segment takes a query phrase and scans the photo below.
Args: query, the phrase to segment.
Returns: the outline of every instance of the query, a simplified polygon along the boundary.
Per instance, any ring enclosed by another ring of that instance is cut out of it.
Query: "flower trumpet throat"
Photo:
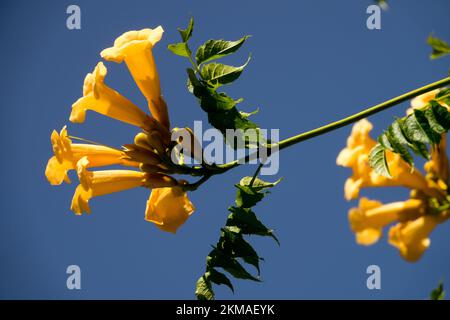
[[[389,232],[389,243],[398,248],[401,255],[404,259],[410,262],[414,262],[419,260],[425,251],[430,245],[431,241],[428,237],[438,224],[442,223],[450,217],[445,212],[444,214],[434,215],[425,215],[413,220],[398,224],[392,227]]]
[[[75,192],[72,202],[71,208],[76,214],[91,213],[88,203],[91,198],[129,189],[139,187],[146,187],[151,189],[155,188],[172,187],[179,183],[173,178],[163,174],[157,174],[145,173],[140,171],[122,170],[87,171],[89,160],[85,156],[77,163],[77,172],[80,183]]]
[[[389,232],[389,243],[398,249],[401,256],[409,262],[414,262],[420,259],[430,244],[429,236],[436,226],[448,219],[449,215],[448,209],[450,205],[448,198],[449,163],[446,152],[446,137],[444,133],[438,145],[432,147],[430,160],[424,164],[425,176],[417,169],[413,169],[398,155],[386,150],[386,160],[391,172],[392,178],[387,178],[376,173],[369,165],[369,153],[376,143],[369,135],[373,125],[364,118],[355,124],[347,141],[347,146],[339,153],[336,164],[353,169],[353,175],[346,180],[344,188],[346,200],[358,199],[361,188],[372,187],[401,186],[411,189],[410,199],[383,205],[381,202],[369,199],[364,197],[360,198],[358,207],[350,209],[348,216],[351,229],[355,234],[356,242],[361,245],[371,245],[375,243],[381,238],[383,229],[394,223]],[[440,90],[435,90],[417,97],[411,101],[411,109],[407,109],[407,113],[411,113],[413,108],[423,108]]]
[[[51,135],[51,142],[54,154],[48,161],[45,173],[47,178],[52,185],[59,185],[64,181],[70,184],[70,180],[67,174],[69,170],[74,170],[79,160],[85,156],[89,160],[89,167],[98,167],[119,164],[126,166],[138,167],[139,163],[128,158],[127,157],[125,152],[120,150],[104,146],[89,144],[73,144],[71,140],[68,136],[67,128],[63,127],[59,134],[54,130]]]
[[[347,147],[342,150],[339,154],[336,161],[338,165],[351,168],[353,172],[352,176],[345,181],[345,196],[347,200],[358,199],[361,188],[370,187],[401,186],[413,189],[418,189],[433,197],[444,197],[445,193],[442,190],[434,188],[431,181],[429,181],[417,170],[411,170],[411,168],[400,156],[389,151],[386,151],[387,157],[387,162],[391,172],[392,178],[387,178],[376,173],[369,165],[369,154],[371,150],[377,142],[369,136],[373,126],[368,120],[364,119],[358,122],[353,126],[351,134],[347,142]]]
[[[137,85],[147,100],[150,115],[119,93],[105,84],[107,69],[103,62],[99,62],[91,73],[86,74],[83,87],[83,96],[74,103],[70,115],[70,122],[83,123],[86,117],[86,111],[91,110],[106,116],[140,128],[143,130],[134,137],[133,142],[119,149],[96,144],[73,144],[65,126],[60,132],[53,131],[51,135],[51,143],[54,154],[47,163],[45,174],[51,185],[58,185],[64,182],[70,183],[68,172],[75,169],[80,183],[76,188],[70,209],[78,215],[91,212],[90,200],[95,197],[139,187],[151,189],[145,213],[145,220],[152,222],[161,230],[175,233],[194,211],[194,207],[183,188],[185,181],[179,181],[167,174],[177,172],[168,155],[176,142],[171,141],[170,124],[167,105],[161,94],[160,82],[152,51],[157,42],[161,39],[163,32],[162,26],[157,28],[126,32],[115,40],[113,47],[103,50],[100,55],[106,60],[119,63],[124,61]],[[110,166],[119,165],[127,169],[101,170],[90,170],[90,168]]]
[[[70,117],[71,122],[83,123],[85,119],[86,110],[91,110],[126,123],[143,128],[148,128],[149,124],[148,115],[126,98],[116,91],[108,87],[104,82],[107,73],[107,69],[102,62],[99,62],[92,73],[90,73],[85,77],[83,89],[83,97],[77,100],[72,106],[72,111]]]
[[[193,205],[188,198],[186,193],[182,188],[178,186],[178,187],[154,189],[147,203],[145,218],[148,221],[155,223],[161,230],[173,233],[185,222],[195,209]]]
[[[160,26],[154,29],[144,29],[137,31],[130,31],[123,34],[114,41],[114,46],[106,49],[101,52],[101,56],[106,60],[118,63],[125,62],[132,76],[140,90],[146,98],[152,115],[162,124],[168,128],[170,127],[167,107],[161,95],[160,82],[159,77],[154,59],[152,50],[155,45],[162,37],[164,29]]]
[[[378,241],[382,235],[382,229],[388,225],[397,221],[409,220],[417,218],[424,209],[424,203],[420,200],[412,199],[402,202],[396,202],[383,205],[381,202],[368,199],[364,197],[359,200],[359,207],[350,209],[349,214],[349,220],[352,230],[355,234],[357,243],[363,245],[371,245]]]

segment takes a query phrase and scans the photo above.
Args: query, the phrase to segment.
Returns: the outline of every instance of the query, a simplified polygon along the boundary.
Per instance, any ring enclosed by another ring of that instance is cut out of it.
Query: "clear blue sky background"
[[[245,34],[254,35],[238,54],[223,61],[236,64],[245,61],[247,53],[253,53],[253,59],[230,93],[245,97],[244,107],[249,111],[260,106],[261,112],[253,118],[264,128],[280,128],[283,138],[343,117],[408,90],[445,77],[449,66],[449,58],[431,62],[425,40],[431,31],[445,39],[450,40],[449,0],[417,1],[404,0],[392,1],[390,11],[382,13],[382,30],[370,31],[366,26],[368,0],[334,1],[173,1],[80,1],[2,1],[0,5],[1,134],[0,269],[0,298],[45,298],[83,299],[90,298],[193,299],[195,282],[204,270],[205,258],[225,221],[228,207],[234,200],[234,184],[243,176],[253,173],[254,167],[241,167],[226,175],[216,177],[190,197],[198,209],[176,235],[164,233],[143,218],[148,190],[134,190],[94,199],[91,203],[93,214],[79,217],[68,210],[75,184],[51,188],[44,176],[45,165],[51,153],[50,132],[68,123],[70,133],[117,146],[131,141],[137,129],[90,112],[84,125],[69,124],[70,105],[81,95],[84,76],[100,59],[99,52],[110,45],[117,36],[128,30],[164,25],[164,37],[154,50],[164,94],[169,104],[172,123],[178,126],[191,126],[194,120],[205,120],[205,116],[185,88],[186,61],[167,52],[167,44],[178,41],[177,27],[185,25],[192,14],[197,20],[193,41],[197,45],[210,38],[236,39]],[[266,260],[262,265],[262,284],[235,280],[236,295],[221,286],[216,291],[219,298],[260,299],[349,299],[423,299],[442,277],[450,287],[450,223],[440,226],[432,235],[432,245],[419,263],[405,263],[384,238],[374,246],[367,248],[356,245],[347,220],[347,210],[355,204],[343,199],[343,183],[351,171],[335,166],[335,159],[351,129],[347,127],[302,144],[282,152],[280,174],[286,179],[255,209],[262,220],[276,230],[282,247],[265,238],[253,238],[252,242]],[[124,65],[108,64],[109,72],[107,83],[144,108],[144,100]],[[394,118],[404,114],[406,104],[370,118],[377,134]],[[66,30],[66,7],[74,2],[82,9],[82,30]],[[366,287],[366,266],[378,264],[382,271],[382,290],[369,291]],[[78,264],[82,271],[82,291],[66,289],[66,266]],[[385,201],[405,199],[408,191],[400,189],[363,191],[364,195]]]

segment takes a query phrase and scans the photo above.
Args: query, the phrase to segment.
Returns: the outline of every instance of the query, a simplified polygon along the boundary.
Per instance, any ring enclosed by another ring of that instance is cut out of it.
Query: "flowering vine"
[[[446,134],[450,127],[449,77],[411,91],[340,120],[277,142],[268,140],[261,134],[259,126],[249,119],[253,113],[242,112],[238,107],[243,100],[234,98],[222,91],[224,86],[232,83],[240,77],[251,58],[238,67],[217,63],[220,58],[236,53],[248,40],[248,35],[234,41],[220,40],[208,40],[194,51],[189,44],[194,28],[194,19],[191,19],[186,29],[179,29],[181,42],[169,45],[168,49],[175,54],[187,59],[190,65],[187,71],[187,87],[207,115],[211,125],[225,135],[228,130],[253,130],[257,133],[224,141],[234,148],[243,148],[254,152],[244,158],[223,164],[207,163],[202,157],[203,151],[191,128],[171,127],[168,107],[163,97],[155,60],[152,50],[163,36],[163,27],[126,32],[115,40],[113,46],[100,52],[105,61],[125,64],[147,102],[148,113],[105,83],[108,68],[100,61],[84,79],[82,97],[73,103],[69,119],[73,123],[83,123],[89,110],[136,127],[138,131],[129,143],[117,148],[104,145],[70,135],[66,126],[50,135],[54,155],[48,161],[45,174],[51,185],[70,183],[68,171],[75,170],[79,181],[72,200],[71,209],[77,215],[91,212],[89,204],[92,198],[132,188],[143,187],[151,190],[147,203],[144,218],[163,231],[175,233],[196,209],[187,196],[216,175],[224,173],[265,152],[266,157],[285,148],[356,122],[345,147],[336,159],[338,164],[352,169],[353,175],[345,182],[345,196],[348,200],[357,199],[361,188],[372,187],[402,186],[411,189],[410,198],[404,201],[385,204],[364,197],[360,198],[358,207],[350,209],[348,220],[359,244],[370,245],[379,240],[385,227],[396,222],[389,232],[389,242],[398,249],[402,257],[409,261],[417,261],[430,245],[429,235],[435,227],[449,219],[450,198],[448,194],[449,170],[446,152]],[[246,239],[248,235],[266,236],[278,241],[273,231],[262,223],[254,212],[254,208],[278,182],[266,182],[258,177],[262,163],[252,176],[245,177],[237,184],[235,205],[229,207],[229,214],[218,241],[207,257],[205,272],[197,281],[196,294],[199,299],[214,299],[213,284],[225,285],[234,290],[231,280],[220,269],[236,278],[260,281],[260,256]],[[414,98],[408,116],[396,120],[376,141],[369,136],[372,126],[365,118]],[[410,151],[428,159],[425,165],[425,175],[416,169]],[[445,45],[432,37],[433,54],[441,56],[446,53]],[[252,274],[243,267],[243,262],[256,268],[257,274]],[[197,160],[198,164],[188,165],[183,160],[186,156]],[[122,165],[122,169],[96,170],[110,165]],[[193,181],[178,178],[179,174],[191,176]]]

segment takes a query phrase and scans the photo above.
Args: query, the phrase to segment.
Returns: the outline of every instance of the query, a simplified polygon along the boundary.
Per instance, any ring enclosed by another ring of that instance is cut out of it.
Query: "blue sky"
[[[252,60],[239,80],[227,91],[237,97],[246,97],[242,107],[250,112],[259,106],[261,112],[253,118],[264,128],[280,128],[281,139],[351,114],[371,105],[446,76],[450,58],[430,62],[426,38],[432,30],[443,39],[450,39],[449,2],[445,0],[423,1],[392,0],[390,11],[382,13],[382,30],[371,31],[366,28],[368,0],[334,1],[172,1],[74,1],[3,1],[0,5],[0,35],[3,49],[0,53],[1,123],[2,167],[0,214],[0,298],[67,299],[192,299],[196,280],[204,272],[205,258],[226,219],[226,208],[235,201],[233,184],[254,171],[254,167],[245,166],[216,177],[190,196],[198,209],[176,235],[164,233],[143,219],[148,190],[138,189],[93,199],[91,215],[75,216],[69,209],[75,183],[52,188],[45,179],[44,168],[51,153],[50,132],[68,123],[70,133],[117,146],[131,141],[137,129],[94,113],[88,114],[85,124],[69,124],[70,105],[81,95],[84,76],[100,60],[99,53],[124,31],[162,25],[165,30],[164,37],[154,50],[164,94],[169,105],[172,123],[177,126],[192,126],[194,120],[207,120],[185,86],[186,61],[171,54],[165,46],[179,40],[176,27],[185,26],[191,14],[197,19],[192,43],[198,45],[210,38],[236,39],[246,34],[253,35],[238,54],[223,61],[232,64],[241,64],[251,52]],[[270,239],[252,238],[252,243],[266,260],[262,265],[262,284],[235,280],[236,295],[221,287],[215,289],[219,299],[423,299],[442,277],[450,284],[450,222],[438,227],[432,235],[430,248],[419,263],[411,264],[401,260],[396,249],[388,245],[385,236],[377,245],[367,248],[356,245],[347,220],[347,210],[355,204],[344,201],[343,184],[350,171],[335,165],[335,159],[351,130],[347,127],[282,152],[279,175],[267,179],[285,178],[256,209],[257,214],[269,226],[275,229],[282,245],[278,248]],[[145,102],[125,66],[107,63],[109,84],[144,108]],[[407,190],[394,188],[387,190],[365,190],[363,194],[385,202],[406,199]],[[370,118],[377,134],[396,116],[403,116],[405,104]],[[79,4],[82,14],[82,30],[66,29],[66,7],[71,4]],[[366,289],[366,267],[372,264],[380,265],[382,273],[382,290]],[[82,269],[82,290],[66,289],[66,267],[74,263]]]

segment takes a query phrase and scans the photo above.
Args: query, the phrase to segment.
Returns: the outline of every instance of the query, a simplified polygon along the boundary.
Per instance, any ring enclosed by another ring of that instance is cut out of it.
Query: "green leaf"
[[[449,130],[450,126],[450,114],[446,108],[440,105],[436,102],[435,101],[431,101],[431,107],[435,116],[436,120],[439,122],[446,131],[446,132]]]
[[[392,145],[390,150],[401,155],[402,159],[413,167],[414,163],[413,158],[409,153],[408,148],[411,148],[413,152],[428,159],[429,155],[426,145],[422,142],[414,141],[410,138],[407,137],[405,126],[405,118],[403,119],[398,119],[388,128],[388,132],[387,136]]]
[[[450,88],[445,88],[443,89],[442,89],[436,94],[435,99],[437,101],[430,101],[433,103],[438,103],[438,101],[440,101],[448,105],[450,105]]]
[[[209,261],[208,264],[211,266],[218,267],[222,268],[229,273],[234,277],[239,279],[252,280],[260,283],[260,280],[249,273],[236,259],[231,256],[226,254],[221,250],[216,248],[212,251],[208,257]]]
[[[170,44],[168,45],[168,49],[173,53],[179,56],[185,57],[189,57],[190,56],[190,52],[188,47],[186,43],[182,42],[183,43]]]
[[[234,293],[234,288],[231,282],[226,275],[214,269],[212,269],[208,272],[210,272],[209,279],[212,282],[218,285],[222,285],[223,284],[229,287],[232,292]]]
[[[235,149],[255,147],[265,141],[257,125],[248,119],[249,114],[244,113],[237,110],[236,105],[244,100],[242,98],[236,100],[230,97],[226,93],[215,91],[220,86],[232,82],[238,77],[248,62],[240,67],[234,67],[221,64],[212,63],[204,66],[201,71],[202,75],[201,79],[197,78],[197,73],[191,68],[187,69],[188,74],[187,89],[199,99],[200,106],[208,115],[208,120],[211,125],[218,130],[227,138],[227,129],[237,130],[241,129],[243,134],[237,135],[224,141]],[[239,46],[233,45],[221,51],[221,54],[230,53]],[[250,129],[254,129],[254,131],[246,131]]]
[[[418,142],[414,142],[411,147],[414,153],[428,160],[430,159],[430,154],[428,149],[427,144],[422,143]],[[411,165],[414,166],[414,163]]]
[[[246,148],[253,147],[264,142],[264,138],[261,134],[257,125],[245,117],[234,107],[229,110],[222,112],[208,112],[208,120],[211,125],[217,129],[224,135],[226,143],[236,149],[244,147]],[[232,129],[234,130],[241,129],[241,135],[232,136],[226,135],[227,129]],[[249,129],[253,129],[255,134],[248,134],[250,133]]]
[[[183,41],[183,42],[187,42],[191,37],[193,32],[194,24],[194,19],[195,18],[191,17],[187,28],[185,30],[178,28],[178,30],[180,34]]]
[[[258,255],[251,245],[245,240],[241,234],[232,231],[226,228],[223,228],[221,238],[218,244],[218,248],[230,255],[236,258],[242,258],[245,262],[254,266],[260,275],[259,263],[260,259]]]
[[[267,182],[257,177],[253,180],[252,187],[254,189],[261,190],[267,188],[271,188],[275,186],[280,182],[281,182],[282,178],[281,178],[274,182]],[[239,185],[244,186],[249,186],[253,178],[254,177],[248,176],[246,176],[240,180]]]
[[[202,300],[213,300],[214,298],[214,293],[212,289],[211,282],[208,278],[208,273],[203,274],[198,280],[196,285],[196,289],[195,293],[197,297],[197,299]]]
[[[200,98],[200,105],[204,111],[209,113],[213,112],[226,111],[233,109],[241,100],[235,100],[224,93],[219,93],[211,89],[212,88],[203,87],[203,94]]]
[[[433,108],[428,108],[424,113],[425,116],[432,130],[439,136],[439,141],[440,139],[442,134],[446,132],[445,128],[440,124],[436,118]]]
[[[414,117],[426,135],[430,143],[434,144],[438,144],[441,139],[441,134],[445,132],[445,129],[437,123],[436,119],[433,117],[427,117],[426,110],[430,111],[430,107],[424,111],[416,109],[414,111]],[[435,128],[441,132],[439,133],[432,128]],[[431,114],[434,116],[433,112],[428,112],[430,116]],[[431,119],[432,123],[429,123]],[[438,129],[437,125],[439,125]]]
[[[227,111],[233,109],[238,103],[242,101],[241,99],[235,100],[224,93],[218,92],[212,88],[207,86],[201,81],[197,78],[194,70],[190,68],[187,69],[188,77],[188,83],[187,81],[188,90],[192,93],[199,99],[201,108],[209,114],[214,113]]]
[[[378,144],[370,151],[369,158],[369,163],[376,173],[386,177],[391,178],[391,176],[387,163],[386,158],[385,149],[382,144]]]
[[[240,129],[244,130],[251,129],[257,129],[258,127],[257,125],[241,115],[238,110],[234,107],[230,109],[223,112],[219,112],[209,113],[208,116],[209,123],[224,134],[226,133],[226,129]]]
[[[201,72],[202,78],[215,88],[217,88],[222,85],[231,83],[237,79],[238,79],[244,69],[248,63],[250,59],[250,57],[245,64],[239,67],[230,66],[218,63],[213,63],[207,64],[203,66]]]
[[[254,212],[247,208],[230,207],[229,209],[231,213],[228,217],[226,225],[228,227],[235,227],[239,228],[241,233],[246,234],[253,234],[263,236],[271,236],[279,245],[279,241],[273,233],[273,230],[268,229],[256,216]]]
[[[430,159],[429,146],[434,146],[440,142],[443,134],[447,132],[450,128],[450,113],[445,107],[441,106],[436,99],[445,99],[449,89],[444,89],[442,93],[424,107],[419,109],[414,109],[413,113],[403,118],[395,120],[388,128],[378,139],[379,144],[372,149],[369,156],[369,162],[371,166],[378,173],[385,176],[389,174],[385,157],[384,150],[389,150],[394,153],[399,154],[403,160],[414,167],[414,160],[408,149],[410,149],[418,155],[426,159]]]
[[[250,208],[254,206],[260,201],[264,198],[265,194],[263,193],[259,193],[255,190],[249,186],[236,185],[237,189],[236,204],[239,207],[246,208]]]
[[[205,62],[217,59],[222,57],[233,53],[237,51],[250,36],[245,36],[237,41],[213,40],[209,40],[199,47],[196,53],[196,60],[199,65]]]
[[[388,150],[393,151],[393,148],[390,143],[388,138],[387,137],[386,133],[384,132],[378,139],[379,145],[380,143],[382,147],[383,145],[383,148]]]
[[[424,157],[429,157],[428,151],[425,144],[421,142],[413,141],[407,137],[405,128],[404,119],[397,119],[388,129],[386,136],[390,143],[391,151],[400,155],[404,161],[413,167],[414,163],[414,159],[409,152],[407,148],[411,148],[415,153]]]
[[[409,143],[403,134],[402,125],[398,119],[389,127],[387,132],[385,133],[388,140],[390,144],[393,149],[392,151],[400,155],[402,159],[412,166],[414,162],[412,157],[408,150],[405,146]]]
[[[409,141],[416,142],[424,143],[427,144],[431,142],[431,141],[428,136],[427,133],[415,115],[415,111],[414,113],[406,117],[406,118],[403,124],[403,128],[405,133],[405,136],[408,137]]]
[[[432,52],[430,56],[431,59],[436,59],[444,56],[448,54],[450,54],[450,46],[444,41],[430,34],[427,40],[427,43],[431,46],[433,51]]]
[[[251,208],[235,207],[230,207],[229,210],[231,212],[227,219],[225,228],[221,228],[221,234],[219,240],[207,257],[206,268],[205,274],[201,277],[197,283],[196,296],[200,299],[214,299],[214,294],[212,287],[212,283],[220,285],[225,283],[234,293],[234,289],[229,278],[215,268],[221,268],[236,278],[241,279],[246,279],[259,282],[260,268],[260,263],[261,259],[251,244],[244,239],[244,235],[254,235],[269,236],[279,243],[272,231],[262,224],[251,210]],[[280,180],[272,183],[264,181],[256,177],[251,184],[252,177],[244,177],[236,186],[238,190],[244,190],[253,196],[260,197],[264,197],[267,193],[266,189],[275,186]],[[253,276],[243,267],[239,261],[242,261],[255,267],[258,273],[258,277]],[[244,205],[246,200],[238,200],[239,194],[236,200],[238,204]]]
[[[445,295],[444,286],[442,282],[440,282],[437,288],[436,288],[431,292],[430,297],[431,300],[443,300],[445,299]]]
[[[254,129],[257,133],[253,136],[248,134],[246,135],[242,135],[242,141],[232,141],[226,140],[227,143],[237,149],[241,146],[248,147],[256,144],[264,140],[258,129],[258,126],[237,110],[235,106],[243,100],[241,99],[235,100],[222,92],[218,92],[214,89],[208,86],[197,78],[194,70],[188,67],[188,80],[187,84],[188,90],[196,96],[199,100],[201,108],[208,113],[208,120],[210,124],[221,132],[226,137],[226,130],[231,129],[235,130],[240,129],[244,131],[244,132],[249,129]]]
[[[257,109],[251,112],[247,112],[239,111],[242,116],[242,117],[247,118],[258,113],[259,112],[259,108],[257,108]]]

